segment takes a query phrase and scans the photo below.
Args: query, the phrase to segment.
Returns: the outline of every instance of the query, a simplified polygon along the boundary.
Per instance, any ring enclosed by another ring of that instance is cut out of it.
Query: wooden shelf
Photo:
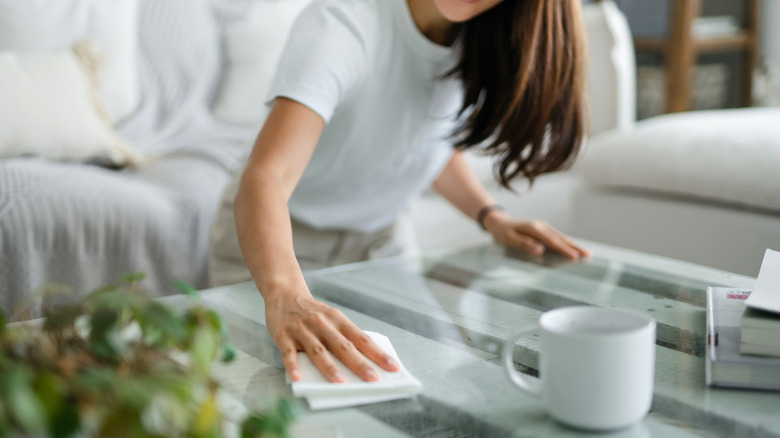
[[[755,41],[752,35],[745,31],[744,31],[732,36],[706,38],[697,40],[693,43],[698,53],[719,52],[738,50],[749,50],[755,45]]]
[[[651,38],[636,38],[634,42],[636,52],[659,52],[665,57],[666,97],[666,112],[676,112],[690,110],[691,74],[698,55],[704,53],[713,53],[733,51],[741,51],[746,54],[743,90],[743,106],[750,106],[752,102],[752,72],[757,54],[758,0],[747,0],[747,27],[732,35],[716,37],[701,37],[697,38],[692,35],[692,27],[694,20],[701,15],[701,0],[668,0],[672,2],[671,15],[671,32],[667,37]]]
[[[692,39],[693,48],[699,53],[745,50],[751,47],[754,43],[754,39],[750,33],[745,31],[740,31],[734,35],[711,37]],[[635,38],[634,44],[636,51],[657,52],[665,52],[669,43],[666,38],[660,37],[647,37],[643,38]]]

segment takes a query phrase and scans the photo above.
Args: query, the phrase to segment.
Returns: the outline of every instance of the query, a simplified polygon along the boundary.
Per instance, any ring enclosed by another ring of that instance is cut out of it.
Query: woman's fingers
[[[594,254],[589,250],[583,247],[579,244],[569,237],[561,233],[556,231],[561,239],[565,241],[567,244],[573,248],[578,252],[580,256],[585,257],[590,257]]]
[[[322,326],[323,330],[319,335],[332,354],[340,360],[352,371],[366,381],[377,381],[382,379],[371,364],[372,360],[387,371],[396,371],[401,368],[367,335],[338,310],[331,309],[331,320],[336,327]]]
[[[543,254],[545,250],[545,246],[535,238],[529,236],[516,231],[516,229],[509,233],[509,242],[500,242],[506,245],[518,248],[530,254],[538,256]]]
[[[322,341],[310,331],[308,330],[301,334],[300,342],[304,350],[311,361],[330,382],[343,383],[347,381],[345,376],[342,374]]]
[[[297,358],[298,349],[292,340],[286,336],[276,341],[277,345],[281,353],[283,363],[286,370],[292,381],[295,382],[299,381],[302,377]]]
[[[349,340],[339,332],[328,333],[324,343],[329,347],[330,352],[340,360],[348,368],[362,379],[366,381],[377,381],[382,379],[373,367],[370,362],[356,347],[354,343]]]
[[[344,335],[355,347],[363,355],[384,369],[391,372],[400,371],[401,367],[392,357],[388,355],[364,332],[352,322],[345,318],[340,330]]]
[[[577,250],[562,239],[554,232],[550,229],[549,229],[539,235],[539,239],[545,246],[570,258],[578,258],[580,254]]]
[[[309,307],[303,315],[296,313],[296,317],[283,318],[285,327],[276,332],[275,341],[282,354],[282,359],[291,379],[298,382],[302,376],[297,357],[299,351],[304,351],[312,362],[330,382],[346,382],[346,378],[336,365],[336,361],[340,360],[345,366],[365,381],[378,381],[382,378],[372,365],[371,360],[387,371],[398,371],[401,367],[340,311],[316,302],[313,308]]]
[[[553,228],[543,221],[532,221],[530,222],[523,222],[514,224],[509,234],[512,246],[518,247],[534,255],[540,255],[545,251],[545,247],[565,255],[571,258],[588,257],[592,255],[590,251],[580,246],[563,234]]]
[[[526,226],[525,233],[538,240],[547,247],[553,250],[573,258],[579,257],[579,253],[559,236],[557,232],[545,222],[536,220],[538,221],[530,221]]]

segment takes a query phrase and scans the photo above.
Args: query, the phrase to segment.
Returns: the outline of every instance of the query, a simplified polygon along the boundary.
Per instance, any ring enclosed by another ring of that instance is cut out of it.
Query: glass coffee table
[[[563,306],[582,304],[628,309],[651,316],[657,320],[657,347],[655,391],[651,413],[637,426],[603,436],[618,437],[691,437],[695,436],[780,437],[780,393],[709,388],[705,385],[704,362],[706,336],[705,291],[708,286],[751,288],[755,279],[670,259],[584,242],[596,255],[590,260],[574,262],[552,255],[536,259],[498,246],[487,245],[430,252],[416,258],[378,260],[307,272],[306,277],[313,295],[340,309],[362,328],[388,335],[406,368],[424,384],[423,392],[416,398],[328,411],[310,411],[301,399],[300,430],[310,430],[308,436],[371,437],[420,436],[443,437],[595,437],[600,435],[567,428],[552,420],[539,402],[516,389],[504,375],[498,355],[504,338],[517,328],[537,320],[544,311]],[[292,397],[277,350],[273,346],[264,325],[264,302],[252,283],[246,283],[202,291],[203,302],[221,312],[231,328],[231,340],[239,351],[237,362],[215,370],[228,392],[250,407],[283,396]],[[514,359],[517,369],[535,376],[538,363],[538,340],[529,336],[514,347]]]

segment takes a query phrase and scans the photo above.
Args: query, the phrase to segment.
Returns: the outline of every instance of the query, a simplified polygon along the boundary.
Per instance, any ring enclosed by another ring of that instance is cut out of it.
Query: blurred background
[[[663,113],[697,109],[734,108],[748,106],[780,106],[780,0],[675,0],[657,1],[635,0],[616,0],[617,5],[626,16],[634,40],[637,68],[637,118],[642,119]]]

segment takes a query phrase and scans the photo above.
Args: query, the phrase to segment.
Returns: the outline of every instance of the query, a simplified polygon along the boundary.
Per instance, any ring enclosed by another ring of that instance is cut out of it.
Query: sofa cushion
[[[749,108],[727,110],[699,111],[664,115],[640,121],[633,130],[608,132],[592,138],[578,168],[587,180],[595,184],[623,188],[633,188],[695,197],[780,212],[780,179],[777,174],[780,167],[780,108]]]
[[[587,92],[590,108],[589,133],[596,134],[612,129],[627,129],[635,122],[635,65],[633,41],[627,21],[614,2],[594,2],[583,4],[583,16],[588,44]]]
[[[0,50],[26,50],[47,51],[68,49],[78,42],[87,39],[91,40],[103,63],[100,74],[101,83],[100,88],[101,96],[114,120],[120,120],[131,114],[139,102],[140,96],[139,91],[137,61],[137,16],[138,0],[93,1],[89,0],[38,0],[32,1],[0,0]]]
[[[214,114],[220,120],[232,123],[259,126],[264,119],[267,111],[265,103],[272,79],[292,25],[298,14],[311,0],[285,0],[283,1],[262,1],[255,4],[247,19],[227,26],[224,32],[227,54],[225,77],[217,100],[214,107]]]
[[[4,125],[0,132],[0,158],[31,155],[55,159],[98,159],[120,164],[139,160],[136,154],[116,134],[95,103],[94,73],[80,63],[75,54],[70,51],[48,52],[20,52],[0,51],[0,119]]]

